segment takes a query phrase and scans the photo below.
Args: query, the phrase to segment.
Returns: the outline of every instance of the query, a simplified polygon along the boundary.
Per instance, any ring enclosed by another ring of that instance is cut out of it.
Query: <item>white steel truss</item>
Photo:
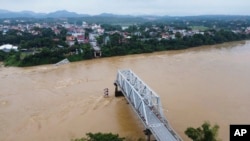
[[[124,69],[126,70],[118,70],[117,77],[115,82],[116,86],[119,86],[121,90],[125,97],[131,105],[133,109],[139,117],[146,128],[149,129],[158,141],[182,141],[182,140],[171,127],[168,122],[163,113],[163,112],[159,96],[148,86],[134,73],[130,70],[128,69]]]

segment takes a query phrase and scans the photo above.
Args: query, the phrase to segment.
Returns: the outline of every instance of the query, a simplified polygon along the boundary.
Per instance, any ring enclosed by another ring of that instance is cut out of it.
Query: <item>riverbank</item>
[[[197,47],[204,45],[214,45],[234,41],[238,41],[243,40],[250,39],[250,34],[240,33],[236,33],[230,30],[209,30],[201,34],[195,34],[192,36],[179,36],[174,39],[162,39],[160,40],[156,38],[151,38],[147,39],[134,36],[122,42],[116,38],[122,35],[116,34],[110,35],[110,43],[101,45],[102,57],[121,56],[133,54],[151,53],[153,52],[175,50],[179,50]],[[28,55],[24,57],[20,52],[12,52],[8,54],[0,53],[4,56],[0,56],[4,61],[6,66],[18,66],[22,67],[38,65],[47,64],[54,64],[66,58],[67,58],[71,61],[78,61],[90,59],[93,59],[94,50],[92,49],[90,44],[78,44],[68,48],[55,48],[53,49],[45,47],[40,49],[40,51],[32,55]]]

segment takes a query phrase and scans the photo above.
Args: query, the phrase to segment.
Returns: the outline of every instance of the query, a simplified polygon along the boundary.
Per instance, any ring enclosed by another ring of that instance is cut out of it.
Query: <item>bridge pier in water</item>
[[[143,131],[147,138],[147,141],[150,141],[151,140],[151,136],[152,134],[150,130],[148,129],[147,129],[143,130]]]
[[[182,140],[178,134],[174,131],[165,117],[162,108],[159,96],[150,88],[135,74],[130,70],[118,70],[117,76],[114,84],[115,86],[115,95],[116,97],[120,96],[124,96],[127,100],[129,104],[142,122],[146,129],[144,133],[147,137],[147,141],[151,141],[151,135],[153,135],[154,139],[158,141],[182,141]]]
[[[117,83],[114,83],[115,87],[115,97],[125,96],[123,94],[119,89]]]

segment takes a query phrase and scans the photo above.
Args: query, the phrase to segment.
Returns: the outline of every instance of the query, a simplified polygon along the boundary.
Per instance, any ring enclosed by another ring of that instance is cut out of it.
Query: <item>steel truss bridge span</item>
[[[128,69],[124,69],[126,70],[118,70],[117,76],[115,82],[116,90],[115,94],[118,95],[118,93],[122,92],[122,93],[130,104],[133,109],[144,125],[146,129],[145,131],[144,129],[145,134],[150,136],[152,134],[157,141],[182,141],[182,140],[178,134],[174,131],[165,117],[163,113],[162,106],[161,107],[160,97],[148,86],[134,73],[130,70]],[[121,90],[118,90],[118,86],[119,88]]]

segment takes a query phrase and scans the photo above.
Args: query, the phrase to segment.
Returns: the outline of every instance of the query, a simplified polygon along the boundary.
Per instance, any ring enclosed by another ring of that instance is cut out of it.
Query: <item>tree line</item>
[[[189,127],[185,130],[185,134],[191,139],[194,141],[220,141],[217,136],[218,136],[219,126],[216,124],[213,126],[207,121],[200,125],[202,126],[197,128]],[[70,140],[72,141],[133,141],[128,138],[122,137],[121,138],[118,134],[106,133],[102,133],[98,132],[100,133],[88,133],[87,132],[86,137],[74,139]],[[145,139],[140,138],[136,140],[139,141],[145,141]]]
[[[175,50],[186,49],[188,48],[195,47],[203,45],[212,45],[226,42],[242,40],[250,39],[250,35],[245,34],[241,33],[235,33],[229,30],[209,30],[202,34],[196,34],[192,36],[187,36],[181,37],[178,33],[178,31],[175,35],[176,39],[163,39],[159,40],[156,38],[143,39],[137,36],[131,36],[131,38],[124,41],[122,36],[121,35],[117,33],[109,36],[110,38],[109,42],[108,42],[102,46],[102,53],[104,57],[115,56],[132,54],[147,53],[156,52],[154,51]]]
[[[51,48],[43,47],[39,52],[35,53],[24,53],[13,51],[8,52],[10,53],[6,53],[2,51],[0,51],[0,61],[4,61],[5,66],[17,66],[22,67],[39,65],[46,64],[53,64],[58,62],[66,58],[71,62],[89,59],[93,58],[93,50],[90,45],[91,44],[82,44],[78,45],[75,45],[69,48],[56,48],[58,47]]]

